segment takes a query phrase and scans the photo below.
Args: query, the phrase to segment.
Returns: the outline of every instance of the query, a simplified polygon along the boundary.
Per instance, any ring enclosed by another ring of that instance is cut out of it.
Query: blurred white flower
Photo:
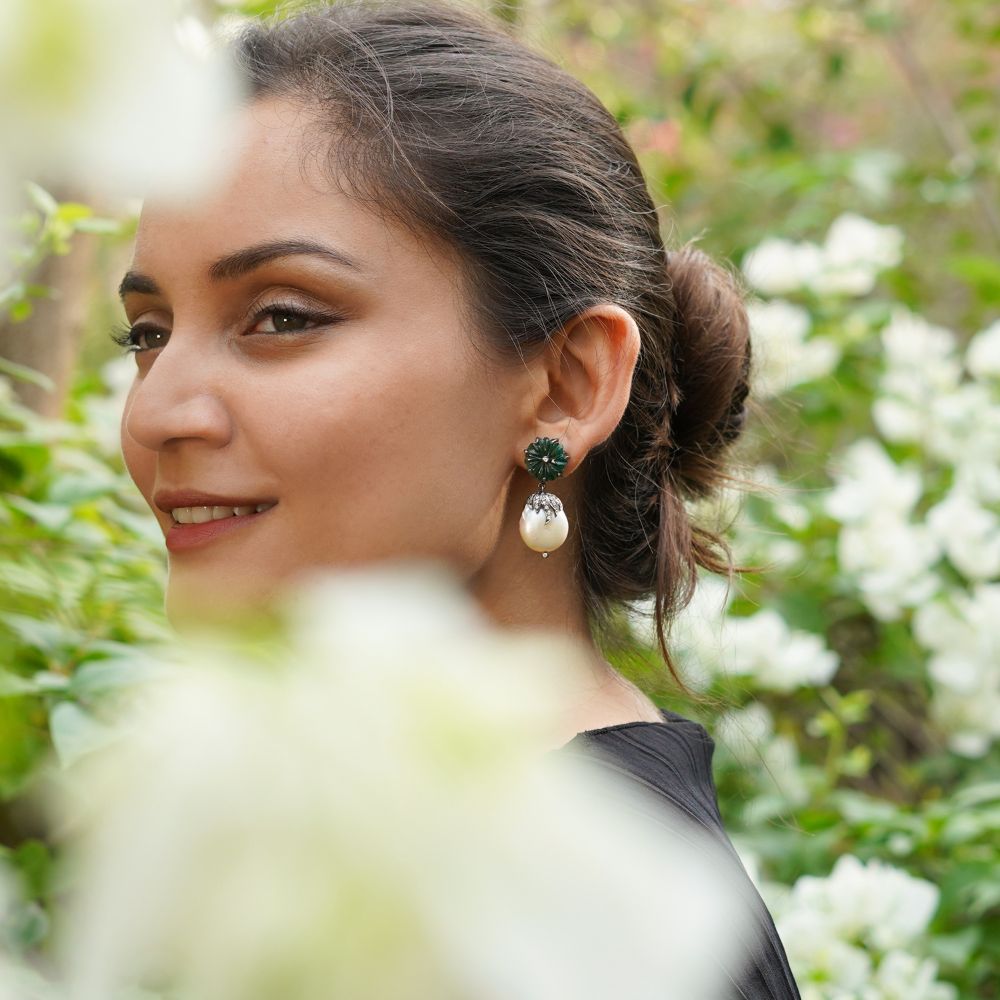
[[[850,854],[839,857],[828,877],[820,880],[806,875],[797,881],[792,893],[793,903],[827,913],[841,937],[861,941],[881,950],[907,947],[924,933],[938,905],[940,894],[937,886],[875,858],[864,863]]]
[[[840,359],[840,349],[833,341],[823,337],[806,338],[811,324],[810,315],[804,308],[779,299],[767,302],[751,301],[746,305],[753,339],[754,369],[752,380],[755,393],[763,397],[775,396],[798,384],[826,376],[835,369]]]
[[[967,348],[966,355],[966,366],[968,370],[974,377],[982,379],[991,379],[1000,378],[1000,320],[997,320],[988,327],[974,335]]]
[[[581,651],[563,636],[536,630],[530,635],[493,631],[455,580],[435,565],[358,570],[315,579],[285,607],[293,626],[291,647],[254,642],[272,652],[265,663],[208,634],[178,653],[176,668],[148,686],[120,721],[118,744],[76,763],[73,796],[54,802],[52,811],[75,836],[68,851],[77,880],[59,956],[75,1000],[106,1000],[118,985],[152,975],[193,998],[301,997],[496,998],[714,997],[745,959],[735,942],[745,935],[748,910],[731,892],[732,857],[662,802],[571,755],[547,754],[550,726],[566,696],[565,673]]]
[[[837,540],[838,561],[842,571],[850,577],[854,577],[862,598],[873,615],[884,621],[896,620],[904,609],[918,606],[933,596],[941,586],[940,578],[933,569],[941,554],[941,544],[926,524],[912,523],[892,513],[875,515],[863,523],[844,525]]]
[[[873,290],[878,272],[897,265],[902,259],[903,234],[898,227],[880,225],[854,213],[843,213],[831,224],[822,247],[823,266],[811,281],[811,287],[819,294],[844,294],[858,296],[867,294]]]
[[[673,618],[668,636],[670,645],[683,669],[684,680],[704,691],[718,672],[752,676],[758,687],[786,691],[805,685],[827,683],[840,664],[836,655],[826,648],[821,638],[804,630],[792,629],[776,611],[764,609],[751,616],[727,616],[733,593],[722,577],[704,573],[700,578],[691,602]],[[653,599],[631,603],[628,611],[634,635],[639,642],[651,649],[655,644],[652,626]]]
[[[228,114],[242,96],[232,66],[203,39],[196,41],[197,28],[188,19],[175,29],[173,5],[165,0],[49,0],[8,0],[0,6],[0,90],[6,97],[0,105],[0,132],[19,139],[4,150],[9,177],[33,177],[114,199],[154,190],[176,198],[191,194],[217,179],[223,167],[220,139],[233,124]]]
[[[906,165],[906,159],[899,151],[884,149],[861,149],[854,154],[850,168],[850,176],[855,185],[871,199],[880,202],[886,202],[894,193],[896,176]]]
[[[933,324],[902,306],[895,305],[890,320],[881,333],[885,367],[879,383],[879,396],[873,404],[873,416],[880,433],[889,441],[922,442],[926,440],[933,419],[930,407],[934,400],[947,396],[956,391],[960,383],[961,365],[956,350],[956,339],[951,331]]]
[[[985,384],[968,381],[952,392],[933,397],[928,401],[929,417],[927,426],[925,448],[930,455],[956,468],[956,485],[985,501],[1000,501],[1000,401]]]
[[[938,905],[940,893],[933,883],[917,878],[878,859],[863,863],[855,856],[848,854],[840,857],[827,877],[802,876],[795,883],[776,922],[784,941],[786,926],[796,932],[809,925],[817,929],[817,940],[812,946],[838,941],[884,951],[909,947],[924,933]],[[809,947],[808,940],[803,940],[803,947]]]
[[[911,465],[896,465],[878,442],[865,438],[853,443],[830,465],[835,484],[824,502],[826,512],[844,524],[837,539],[838,561],[843,572],[854,579],[868,608],[881,620],[891,620],[899,616],[903,608],[915,606],[931,597],[941,584],[932,568],[941,556],[941,543],[926,524],[911,522],[910,517],[923,492],[921,472]]]
[[[919,470],[909,465],[897,465],[876,440],[863,438],[854,442],[830,464],[835,484],[826,499],[824,507],[831,516],[845,524],[857,524],[867,522],[880,515],[908,516],[922,495],[923,485]]]
[[[782,481],[775,466],[765,463],[760,463],[753,469],[753,481],[771,494],[769,505],[775,516],[788,526],[797,530],[807,529],[811,519],[810,510],[797,497],[799,490]]]
[[[750,616],[727,618],[725,642],[728,651],[727,666],[731,673],[751,676],[758,687],[788,692],[807,685],[821,685],[829,682],[839,665],[839,658],[826,645],[821,637],[807,631],[791,628],[777,611],[766,608]]]
[[[937,980],[938,964],[933,958],[920,958],[904,951],[892,950],[882,958],[871,983],[863,994],[864,1000],[955,1000],[959,990],[952,984]]]
[[[976,499],[961,489],[953,489],[946,497],[927,512],[926,520],[953,565],[968,578],[974,580],[985,580],[1000,574],[1000,520],[995,513],[981,506]]]
[[[871,977],[873,964],[865,951],[838,936],[828,914],[802,907],[797,900],[785,912],[776,917],[775,924],[784,945],[790,965],[802,991],[803,1000],[808,997],[826,1000],[842,997],[857,997]]]
[[[776,237],[767,238],[747,253],[741,266],[750,284],[767,295],[781,295],[808,289],[819,295],[842,294],[857,296],[868,294],[874,287],[878,272],[897,265],[902,258],[903,234],[897,227],[881,225],[854,213],[844,213],[831,224],[822,247],[811,241],[798,242]]]
[[[809,242],[795,242],[782,238],[768,237],[747,253],[742,264],[742,270],[752,285],[760,291],[770,295],[781,295],[807,288],[823,266],[823,253],[816,244]]]
[[[927,668],[935,688],[931,705],[933,718],[949,736],[949,744],[955,752],[972,757],[982,756],[1000,736],[1000,591],[998,583],[977,583],[970,593],[955,592],[917,609],[913,621],[914,634],[921,645],[932,652]]]
[[[705,690],[709,686],[721,660],[721,653],[725,638],[725,617],[734,595],[726,580],[716,574],[700,574],[692,600],[671,620],[668,635],[671,653],[676,653],[684,681],[696,690]],[[637,642],[651,649],[656,646],[653,624],[653,597],[628,603],[626,609],[633,635]]]

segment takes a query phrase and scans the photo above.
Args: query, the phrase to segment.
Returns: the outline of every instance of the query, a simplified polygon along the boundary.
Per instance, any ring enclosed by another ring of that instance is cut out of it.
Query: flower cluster
[[[917,954],[941,896],[937,886],[876,859],[864,863],[851,854],[840,857],[827,877],[801,876],[789,890],[766,882],[760,887],[769,903],[804,1000],[953,1000],[958,995],[955,986],[937,979],[937,961]]]
[[[249,643],[214,633],[178,649],[114,725],[115,742],[80,759],[49,809],[61,828],[75,831],[68,851],[75,880],[60,945],[60,965],[73,1000],[107,1000],[123,988],[167,977],[181,995],[229,1000],[268,996],[433,997],[663,997],[709,1000],[740,967],[749,911],[734,891],[726,854],[680,814],[574,756],[547,753],[581,650],[556,633],[519,637],[491,630],[469,597],[438,566],[360,570],[315,579],[288,599],[289,646],[272,636]]]
[[[780,570],[800,567],[809,558],[810,522],[825,517],[836,522],[834,591],[851,593],[881,623],[914,623],[914,635],[926,654],[927,677],[933,688],[932,713],[955,752],[979,757],[1000,737],[995,719],[1000,698],[1000,669],[990,657],[991,634],[979,635],[982,606],[1000,575],[1000,321],[991,323],[963,343],[955,332],[894,301],[865,311],[849,303],[874,291],[879,272],[902,262],[901,231],[849,214],[836,219],[822,243],[769,238],[747,254],[742,266],[751,285],[771,299],[750,305],[751,326],[759,361],[755,388],[760,398],[788,394],[809,383],[815,396],[832,401],[827,412],[850,418],[837,380],[856,384],[864,372],[857,399],[868,427],[826,457],[828,484],[805,503],[772,502],[767,529],[745,516],[736,523],[736,541]],[[795,686],[786,663],[796,658],[773,613],[761,613],[722,631],[737,644],[727,656],[734,669],[745,670],[770,636],[772,663],[751,668],[761,688]],[[811,673],[800,669],[799,676],[821,682],[828,669],[818,654]],[[952,621],[948,646],[927,622]],[[765,463],[763,480],[782,488],[772,468]],[[777,538],[788,527],[797,538]],[[789,682],[774,684],[775,671]]]

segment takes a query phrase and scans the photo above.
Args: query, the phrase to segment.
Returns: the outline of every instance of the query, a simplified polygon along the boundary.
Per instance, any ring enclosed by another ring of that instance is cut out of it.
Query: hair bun
[[[718,485],[718,459],[722,451],[740,435],[745,425],[750,384],[751,348],[749,321],[745,305],[747,293],[738,272],[690,244],[667,253],[666,268],[669,292],[673,305],[670,359],[671,392],[668,392],[668,418],[654,437],[654,449],[685,493],[691,497],[704,496]]]

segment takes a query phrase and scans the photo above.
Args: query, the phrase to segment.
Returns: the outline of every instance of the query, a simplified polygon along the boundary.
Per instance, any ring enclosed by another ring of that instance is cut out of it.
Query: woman
[[[129,470],[165,531],[170,567],[166,604],[171,620],[266,602],[270,594],[305,568],[412,557],[441,560],[456,571],[488,614],[502,626],[559,628],[586,645],[590,665],[552,746],[566,753],[590,753],[662,795],[726,842],[711,776],[712,741],[703,727],[657,705],[617,673],[598,651],[621,601],[656,594],[661,651],[673,673],[661,623],[689,599],[698,566],[724,573],[719,540],[691,526],[683,500],[707,495],[723,479],[722,456],[743,425],[750,361],[748,325],[738,288],[726,272],[694,248],[665,252],[657,214],[633,151],[610,113],[585,86],[476,11],[438,3],[350,3],[307,11],[280,23],[247,25],[231,42],[231,53],[250,87],[230,178],[195,206],[144,205],[132,266],[120,288],[130,325],[118,341],[134,352],[138,370],[122,416],[122,446]],[[758,898],[764,935],[733,996],[788,998],[798,994],[772,921]]]

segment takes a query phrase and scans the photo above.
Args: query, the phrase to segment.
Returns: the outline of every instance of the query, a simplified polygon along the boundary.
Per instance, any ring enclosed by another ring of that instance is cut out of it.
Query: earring
[[[524,449],[527,471],[539,481],[539,489],[529,496],[522,513],[519,526],[522,539],[529,548],[542,554],[547,559],[549,552],[563,544],[568,536],[569,524],[562,502],[557,496],[546,491],[545,481],[560,477],[569,459],[557,438],[536,437],[535,441]]]

